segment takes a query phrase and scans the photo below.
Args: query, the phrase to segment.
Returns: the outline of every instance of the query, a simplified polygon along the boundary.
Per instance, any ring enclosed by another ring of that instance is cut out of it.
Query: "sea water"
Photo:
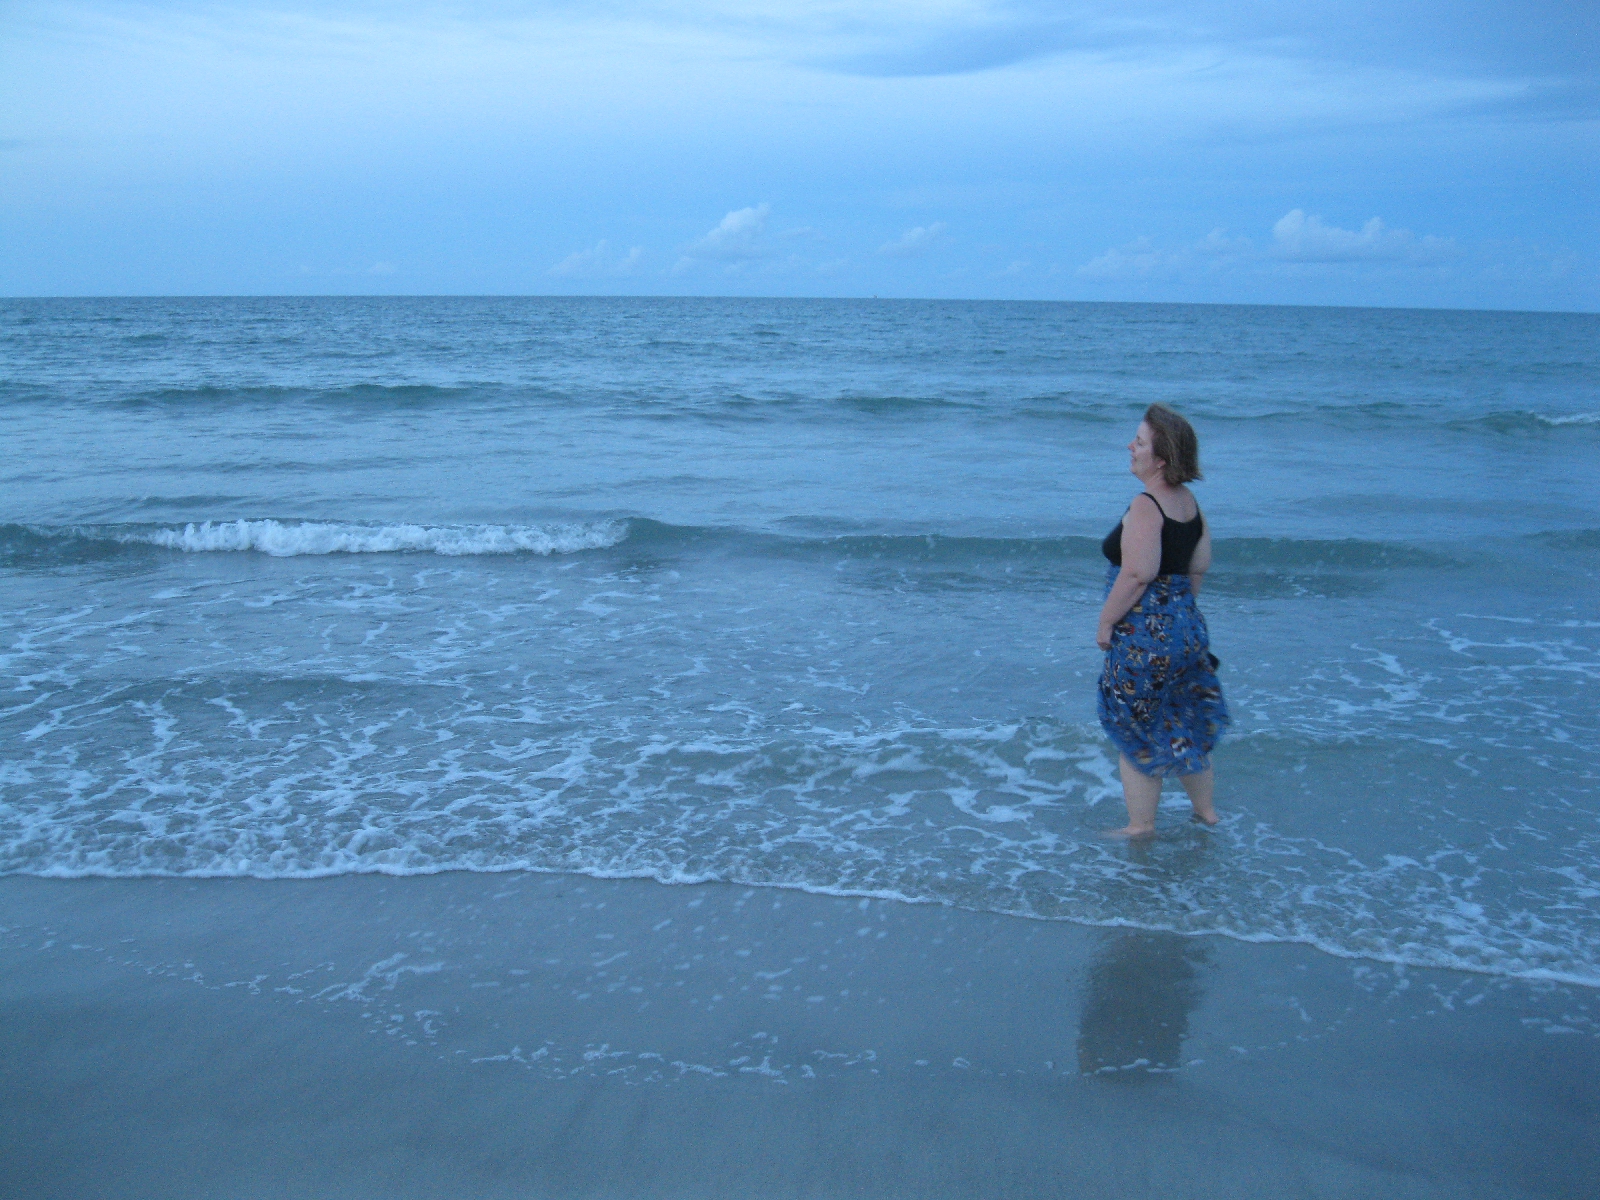
[[[365,299],[0,300],[0,874],[299,878],[352,872],[531,871],[737,883],[945,904],[1030,918],[1308,943],[1338,956],[1600,985],[1600,603],[1600,519],[1592,475],[1600,446],[1600,317],[1584,315],[1092,304],[741,300]],[[1101,538],[1137,490],[1125,447],[1150,401],[1176,406],[1199,430],[1215,562],[1201,595],[1235,725],[1216,755],[1220,828],[1190,827],[1181,793],[1170,792],[1155,843],[1131,847],[1099,835],[1124,821],[1113,752],[1094,721]]]

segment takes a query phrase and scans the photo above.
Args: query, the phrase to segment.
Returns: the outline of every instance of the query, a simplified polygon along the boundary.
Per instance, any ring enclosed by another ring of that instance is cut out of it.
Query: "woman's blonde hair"
[[[1193,428],[1184,417],[1163,404],[1151,404],[1142,418],[1152,433],[1152,451],[1155,457],[1164,462],[1163,477],[1168,486],[1175,486],[1204,478],[1200,468],[1197,436]]]

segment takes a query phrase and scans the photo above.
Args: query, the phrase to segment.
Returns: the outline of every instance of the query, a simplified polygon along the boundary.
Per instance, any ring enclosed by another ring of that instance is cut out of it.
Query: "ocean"
[[[0,537],[0,875],[115,878],[529,872],[731,884],[927,904],[1040,921],[1301,944],[1344,959],[1600,987],[1600,512],[1591,477],[1600,443],[1600,318],[1593,315],[1206,306],[892,301],[463,298],[0,300],[0,406],[5,426]],[[1124,448],[1150,401],[1172,404],[1197,426],[1206,480],[1194,486],[1216,541],[1202,599],[1235,725],[1215,756],[1220,827],[1192,828],[1177,790],[1144,849],[1098,836],[1124,820],[1113,755],[1094,718],[1101,539],[1137,491]]]

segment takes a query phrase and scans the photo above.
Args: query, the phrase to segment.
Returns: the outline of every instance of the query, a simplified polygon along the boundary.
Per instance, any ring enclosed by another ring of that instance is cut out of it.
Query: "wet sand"
[[[24,1198],[797,1197],[1593,1197],[1600,1150],[1600,1005],[1589,989],[1336,960],[1311,949],[1036,922],[942,908],[717,885],[666,887],[648,881],[457,873],[413,878],[345,877],[306,881],[0,879],[0,1196]]]

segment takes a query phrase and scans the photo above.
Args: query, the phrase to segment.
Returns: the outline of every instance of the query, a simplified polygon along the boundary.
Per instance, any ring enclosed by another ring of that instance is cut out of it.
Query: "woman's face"
[[[1153,438],[1151,430],[1147,423],[1141,421],[1134,439],[1129,445],[1131,473],[1144,480],[1165,468],[1165,462],[1154,455],[1152,447]]]

